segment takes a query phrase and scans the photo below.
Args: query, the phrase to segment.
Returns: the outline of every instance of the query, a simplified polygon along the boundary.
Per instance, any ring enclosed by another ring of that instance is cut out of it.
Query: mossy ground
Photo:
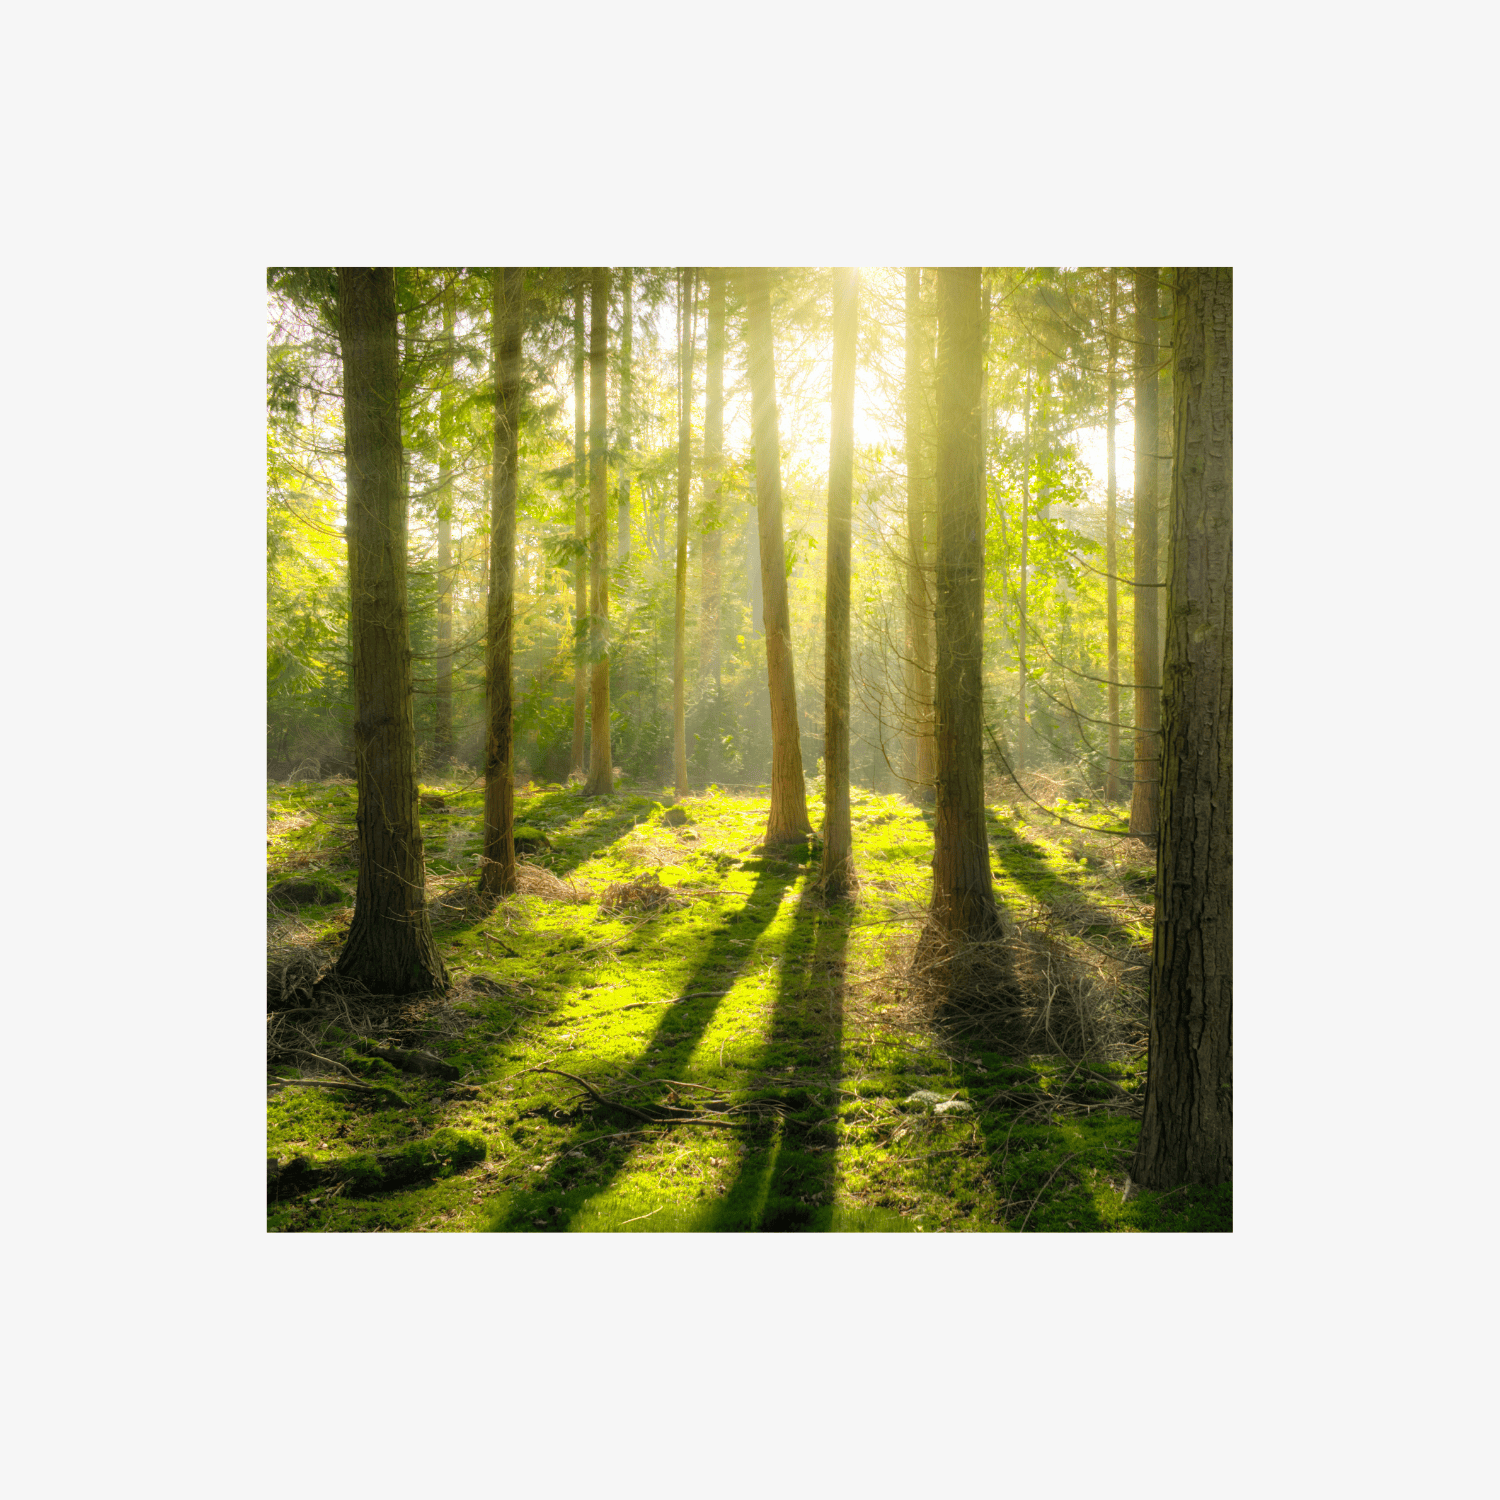
[[[327,1165],[424,1139],[445,1126],[482,1132],[487,1159],[453,1175],[364,1196],[326,1185],[269,1204],[271,1230],[732,1231],[1213,1231],[1232,1227],[1229,1189],[1122,1195],[1139,1123],[1132,1099],[1144,1081],[1144,1056],[1131,1052],[1081,1066],[1055,1054],[993,1051],[914,1022],[900,1000],[899,946],[930,892],[931,815],[897,795],[854,792],[857,899],[827,905],[814,890],[815,854],[806,845],[771,857],[758,850],[768,799],[716,790],[683,800],[687,824],[663,822],[668,793],[584,799],[575,788],[543,787],[518,794],[515,817],[548,841],[527,857],[595,899],[510,898],[487,916],[465,898],[478,852],[482,795],[471,786],[426,784],[422,818],[437,939],[457,985],[453,996],[412,1009],[401,1023],[401,1045],[428,1047],[463,1070],[463,1083],[399,1073],[401,1097],[299,1086],[272,1090],[267,1154]],[[1150,939],[1150,854],[1133,842],[1095,837],[997,803],[990,821],[998,893],[1011,910],[1052,926],[1083,948],[1140,964]],[[296,783],[269,788],[268,862],[272,880],[321,871],[352,887],[354,787],[341,783]],[[542,1067],[559,1069],[642,1111],[735,1101],[746,1111],[718,1123],[647,1123]],[[601,910],[600,893],[654,871],[679,899],[668,908]],[[294,921],[304,942],[331,959],[343,939],[349,907],[304,907]],[[969,1107],[941,1114],[909,1095],[926,1090]],[[1119,809],[1072,806],[1068,816],[1100,824]]]

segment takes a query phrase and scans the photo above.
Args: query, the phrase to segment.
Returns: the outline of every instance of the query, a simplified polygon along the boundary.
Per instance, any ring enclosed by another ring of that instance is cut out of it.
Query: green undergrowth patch
[[[398,1046],[429,1049],[461,1072],[456,1082],[401,1071],[354,1048],[362,1038],[331,1028],[321,1056],[273,1071],[368,1087],[279,1086],[268,1101],[268,1156],[281,1163],[302,1155],[319,1174],[315,1186],[267,1202],[273,1231],[704,1232],[1152,1232],[1228,1230],[1229,1190],[1125,1195],[1145,1066],[1138,1056],[1081,1064],[1054,1055],[1009,1055],[915,1026],[901,1013],[891,955],[930,896],[931,815],[900,797],[855,789],[852,808],[859,895],[831,906],[816,895],[817,845],[762,849],[768,799],[712,790],[676,803],[667,790],[585,799],[575,788],[533,787],[516,798],[516,819],[532,836],[523,859],[555,874],[571,897],[518,894],[488,912],[446,899],[474,876],[483,798],[473,787],[427,784],[421,809],[436,938],[455,983],[452,992],[391,1022]],[[1071,833],[997,804],[989,821],[998,891],[1006,905],[1124,954],[1137,950],[1150,915],[1139,890],[1143,853],[1068,844]],[[270,787],[267,846],[273,882],[297,868],[339,878],[354,789],[336,782]],[[350,908],[304,907],[298,917],[310,941],[336,952]],[[432,1171],[435,1139],[473,1141]],[[403,1177],[401,1151],[427,1170]],[[823,816],[814,782],[809,806],[815,827]]]

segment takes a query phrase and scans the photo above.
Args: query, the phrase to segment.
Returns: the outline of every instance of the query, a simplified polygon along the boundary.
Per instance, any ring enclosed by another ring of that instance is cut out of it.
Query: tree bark
[[[905,596],[905,716],[908,728],[905,774],[915,801],[931,801],[934,764],[931,657],[932,603],[928,580],[927,516],[931,506],[931,459],[923,415],[930,342],[922,296],[920,268],[906,268],[905,387],[905,454],[907,474],[907,524],[908,542]]]
[[[438,590],[434,754],[437,765],[447,767],[453,760],[452,689],[452,601],[453,597],[452,536],[452,452],[454,417],[453,391],[455,299],[451,278],[443,288],[444,376],[439,395],[439,463],[437,515],[438,527]]]
[[[425,902],[425,868],[419,816],[406,579],[407,519],[403,496],[397,321],[394,274],[391,268],[338,268],[337,302],[344,381],[347,518],[355,706],[354,741],[357,805],[358,878],[353,919],[335,971],[377,993],[407,994],[447,987],[448,975],[433,942]]]
[[[574,534],[575,556],[574,585],[574,708],[571,773],[582,776],[585,771],[585,723],[588,688],[586,664],[588,634],[586,582],[588,562],[588,545],[585,514],[586,426],[584,319],[584,291],[581,271],[574,287],[574,344],[573,361],[575,418],[574,429]]]
[[[687,796],[689,791],[686,759],[685,710],[687,559],[688,512],[691,477],[691,417],[695,332],[694,307],[697,273],[684,267],[678,271],[678,319],[679,401],[674,619],[674,676],[673,721],[674,772],[676,796]]]
[[[1107,399],[1107,510],[1106,517],[1107,625],[1108,647],[1107,663],[1109,732],[1105,795],[1110,802],[1118,798],[1120,789],[1119,775],[1120,751],[1119,708],[1118,596],[1116,424],[1117,399],[1116,368],[1117,349],[1116,316],[1118,272],[1110,270]]]
[[[1144,1115],[1132,1176],[1153,1188],[1226,1182],[1232,1174],[1232,276],[1229,268],[1176,268],[1173,327],[1175,431],[1164,704],[1161,812],[1152,972],[1149,1071]]]
[[[934,927],[948,938],[974,942],[998,934],[999,920],[992,881],[983,796],[982,643],[985,513],[979,481],[981,442],[980,268],[944,268],[937,271],[938,343],[936,642],[935,717],[937,762],[932,914]]]
[[[755,460],[760,571],[763,598],[772,745],[771,800],[765,844],[799,842],[811,837],[800,743],[786,582],[774,359],[770,321],[769,278],[766,268],[747,268],[744,274],[747,311],[747,352],[751,390],[753,451]]]
[[[1157,433],[1158,536],[1157,541],[1158,579],[1166,579],[1169,573],[1169,558],[1172,450],[1173,446],[1171,336],[1172,302],[1171,289],[1165,276],[1160,276],[1158,286],[1158,410]],[[1164,682],[1165,630],[1158,628],[1157,682]],[[1159,589],[1155,592],[1159,598],[1163,591]]]
[[[591,302],[589,462],[590,478],[590,587],[589,654],[592,667],[591,740],[586,795],[610,795],[614,790],[610,714],[608,615],[609,566],[607,548],[607,347],[610,270],[605,266],[593,270]]]
[[[1129,828],[1132,835],[1149,839],[1157,834],[1160,745],[1160,688],[1157,631],[1157,398],[1156,309],[1158,268],[1136,267],[1134,281],[1136,341],[1134,438],[1135,448],[1134,543],[1134,769]]]
[[[857,267],[834,271],[832,385],[826,564],[824,706],[825,813],[820,884],[826,897],[844,897],[857,883],[852,851],[850,780],[850,617],[855,376],[859,278]]]
[[[630,455],[633,439],[633,375],[632,360],[633,338],[633,268],[625,267],[622,274],[622,324],[620,350],[620,404],[618,418],[620,456],[618,474],[617,559],[623,565],[630,555],[630,496],[631,492]]]
[[[1031,493],[1031,357],[1028,349],[1027,371],[1024,395],[1020,532],[1020,550],[1018,599],[1018,719],[1013,768],[1018,777],[1025,767],[1029,745],[1026,701],[1027,671],[1026,643],[1027,639],[1029,516]]]
[[[699,669],[704,678],[712,677],[717,689],[721,684],[720,618],[722,541],[723,379],[726,301],[726,278],[723,269],[711,268],[706,271],[707,302],[705,418],[703,440],[703,488],[701,542]]]
[[[492,333],[496,394],[492,479],[492,507],[486,655],[487,721],[485,764],[485,808],[480,890],[495,895],[514,893],[517,881],[513,829],[513,675],[515,535],[521,404],[521,352],[524,269],[511,267],[492,270]]]

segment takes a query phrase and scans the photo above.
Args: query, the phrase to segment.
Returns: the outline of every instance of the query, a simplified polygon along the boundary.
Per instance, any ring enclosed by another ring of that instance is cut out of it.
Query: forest
[[[273,267],[267,275],[267,1228],[275,1232],[501,1231],[1222,1232],[1232,1229],[1232,273],[1224,267]]]

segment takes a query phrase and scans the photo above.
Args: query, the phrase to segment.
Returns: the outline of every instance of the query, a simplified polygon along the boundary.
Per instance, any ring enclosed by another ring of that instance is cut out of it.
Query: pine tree
[[[586,795],[608,795],[614,790],[610,714],[609,651],[609,565],[607,547],[607,349],[610,270],[600,266],[593,270],[591,296],[589,463],[590,520],[589,549],[590,571],[589,654],[592,668],[590,769],[585,789]]]
[[[1153,839],[1157,831],[1160,745],[1160,692],[1157,629],[1157,371],[1156,330],[1157,267],[1136,267],[1134,282],[1136,343],[1135,368],[1134,606],[1135,760],[1129,827],[1132,835]]]

